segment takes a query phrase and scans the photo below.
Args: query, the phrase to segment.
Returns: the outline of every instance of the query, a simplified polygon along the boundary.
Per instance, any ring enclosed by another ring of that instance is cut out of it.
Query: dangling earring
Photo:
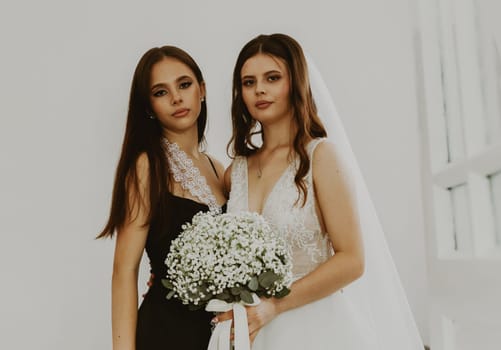
[[[151,115],[149,115],[148,118],[152,120],[156,119],[155,118],[155,116]]]

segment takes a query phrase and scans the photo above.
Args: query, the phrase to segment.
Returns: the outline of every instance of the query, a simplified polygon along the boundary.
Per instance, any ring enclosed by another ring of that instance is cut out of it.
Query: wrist
[[[276,315],[278,315],[286,311],[284,300],[283,299],[285,298],[274,298],[272,299]]]

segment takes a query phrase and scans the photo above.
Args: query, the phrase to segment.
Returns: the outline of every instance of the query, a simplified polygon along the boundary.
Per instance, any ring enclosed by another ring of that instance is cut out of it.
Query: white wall
[[[151,47],[167,44],[179,45],[193,55],[204,71],[208,89],[210,152],[228,164],[224,151],[230,134],[229,103],[232,67],[241,46],[259,33],[284,32],[297,38],[315,60],[334,96],[371,191],[423,338],[427,340],[427,297],[419,171],[418,139],[410,13],[407,3],[399,0],[303,1],[241,1],[227,0],[202,2],[178,1],[76,1],[50,1],[19,3],[2,2],[0,9],[1,62],[0,67],[0,171],[0,264],[2,283],[0,303],[0,349],[110,349],[110,283],[113,242],[92,240],[104,224],[109,207],[113,177],[123,133],[129,87],[133,70],[141,54]]]

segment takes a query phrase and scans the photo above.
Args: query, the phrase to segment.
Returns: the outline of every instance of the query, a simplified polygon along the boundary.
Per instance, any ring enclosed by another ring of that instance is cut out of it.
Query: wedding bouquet
[[[165,262],[168,268],[166,278],[161,281],[168,290],[167,298],[177,298],[194,309],[202,307],[215,298],[230,304],[240,303],[245,304],[252,304],[257,297],[282,297],[288,294],[292,276],[291,256],[284,240],[266,221],[260,214],[247,212],[215,214],[201,212],[194,216],[192,222],[183,225],[183,231],[172,243]]]

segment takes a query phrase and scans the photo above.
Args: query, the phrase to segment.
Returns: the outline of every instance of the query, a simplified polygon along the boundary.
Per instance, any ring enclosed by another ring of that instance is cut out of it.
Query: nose
[[[255,87],[255,93],[257,96],[265,94],[266,92],[264,88],[263,83],[256,82]]]
[[[171,104],[173,105],[177,105],[183,101],[182,98],[182,97],[178,90],[175,90],[171,95]]]

